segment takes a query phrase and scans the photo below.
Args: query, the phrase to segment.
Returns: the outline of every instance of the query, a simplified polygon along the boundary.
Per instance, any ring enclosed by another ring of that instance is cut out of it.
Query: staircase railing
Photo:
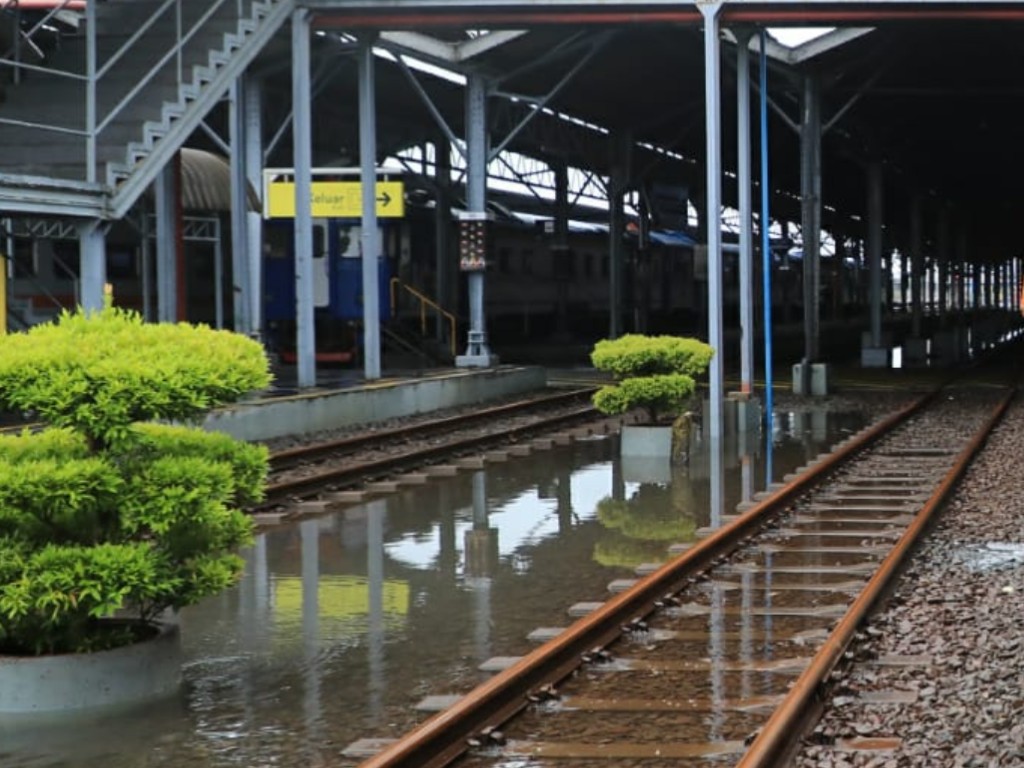
[[[452,358],[456,357],[457,329],[457,321],[455,315],[445,309],[435,301],[414,287],[402,282],[400,278],[394,277],[390,282],[391,313],[393,318],[397,316],[399,290],[411,297],[418,302],[421,335],[427,337],[427,325],[428,309],[437,315],[439,323],[443,320],[447,321],[449,332],[449,347]]]
[[[183,6],[186,0],[164,0],[148,19],[103,62],[97,61],[96,2],[86,3],[86,48],[82,72],[32,64],[22,60],[19,50],[0,56],[0,67],[13,68],[16,81],[23,71],[40,73],[81,83],[84,88],[85,114],[84,127],[78,128],[51,122],[38,122],[0,117],[0,123],[80,136],[85,140],[84,158],[87,182],[96,182],[98,177],[97,150],[99,136],[158,75],[165,68],[173,66],[175,72],[174,85],[179,89],[192,79],[192,72],[186,70],[183,61],[183,50],[215,14],[229,5],[235,5],[236,21],[244,17],[246,0],[212,0],[198,18],[186,25],[183,21]],[[111,73],[115,65],[131,52],[144,50],[152,55],[152,40],[142,40],[146,33],[154,29],[159,21],[164,28],[174,30],[169,46],[147,70],[139,75],[134,85],[105,114],[100,113],[98,91],[106,76]],[[70,5],[73,0],[65,0],[60,7]],[[20,42],[21,36],[16,29],[15,41]],[[32,33],[41,26],[41,22],[33,28]],[[74,111],[70,104],[68,113]]]

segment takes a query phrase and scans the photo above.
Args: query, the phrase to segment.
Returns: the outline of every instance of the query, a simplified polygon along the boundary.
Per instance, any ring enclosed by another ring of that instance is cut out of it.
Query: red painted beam
[[[418,9],[413,12],[329,12],[317,14],[312,21],[315,28],[358,28],[391,29],[447,26],[472,28],[484,24],[500,26],[593,25],[698,24],[703,18],[695,7],[666,10],[606,10],[590,12],[581,10],[505,10],[493,12],[481,8],[456,12],[432,12]],[[946,8],[931,6],[910,9],[862,8],[844,8],[837,4],[833,7],[809,10],[726,6],[722,12],[721,23],[755,23],[785,25],[870,25],[889,22],[934,21],[1024,21],[1024,7],[980,7]]]

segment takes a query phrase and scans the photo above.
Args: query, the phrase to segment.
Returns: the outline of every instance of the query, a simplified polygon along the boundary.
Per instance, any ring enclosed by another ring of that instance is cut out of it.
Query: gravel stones
[[[835,674],[843,695],[831,699],[814,736],[806,740],[792,764],[800,766],[1024,766],[1024,482],[1019,457],[1024,455],[1024,406],[1016,405],[964,477],[964,482],[937,522],[927,541],[918,549],[886,606],[872,618],[854,656],[861,659],[868,648],[874,656],[927,656],[930,663],[903,666],[860,663]],[[841,749],[842,740],[865,736],[901,738],[899,748],[879,751]],[[913,703],[865,704],[862,694],[881,691],[917,692]],[[822,744],[821,733],[833,737]]]

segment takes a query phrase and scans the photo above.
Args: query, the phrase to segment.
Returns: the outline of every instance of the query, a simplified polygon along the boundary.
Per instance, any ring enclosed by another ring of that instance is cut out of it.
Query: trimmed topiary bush
[[[156,419],[193,420],[209,409],[269,384],[268,364],[261,345],[242,336],[201,326],[145,324],[136,313],[110,308],[98,313],[62,315],[57,322],[0,339],[0,406],[34,413],[47,427],[0,438],[0,653],[26,655],[99,650],[127,644],[147,635],[160,612],[192,604],[237,582],[243,563],[234,550],[251,539],[251,523],[239,507],[262,498],[268,465],[267,449],[196,428],[145,422]],[[114,614],[132,621],[103,622]]]
[[[602,340],[597,343],[591,355],[592,364],[598,369],[612,373],[619,382],[601,389],[594,395],[594,406],[605,414],[619,414],[635,408],[646,409],[651,424],[659,423],[663,415],[674,416],[682,411],[695,389],[694,377],[704,372],[709,365],[714,352],[710,346],[696,339],[667,336],[626,335],[614,340]]]

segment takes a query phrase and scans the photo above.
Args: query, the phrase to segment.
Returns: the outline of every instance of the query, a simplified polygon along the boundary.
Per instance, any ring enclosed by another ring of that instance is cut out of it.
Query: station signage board
[[[314,181],[311,186],[312,217],[317,218],[362,218],[362,184],[355,181]],[[381,218],[400,218],[404,216],[404,185],[402,181],[376,181],[376,215]],[[295,218],[295,186],[294,182],[274,181],[267,186],[266,214],[268,218]]]

